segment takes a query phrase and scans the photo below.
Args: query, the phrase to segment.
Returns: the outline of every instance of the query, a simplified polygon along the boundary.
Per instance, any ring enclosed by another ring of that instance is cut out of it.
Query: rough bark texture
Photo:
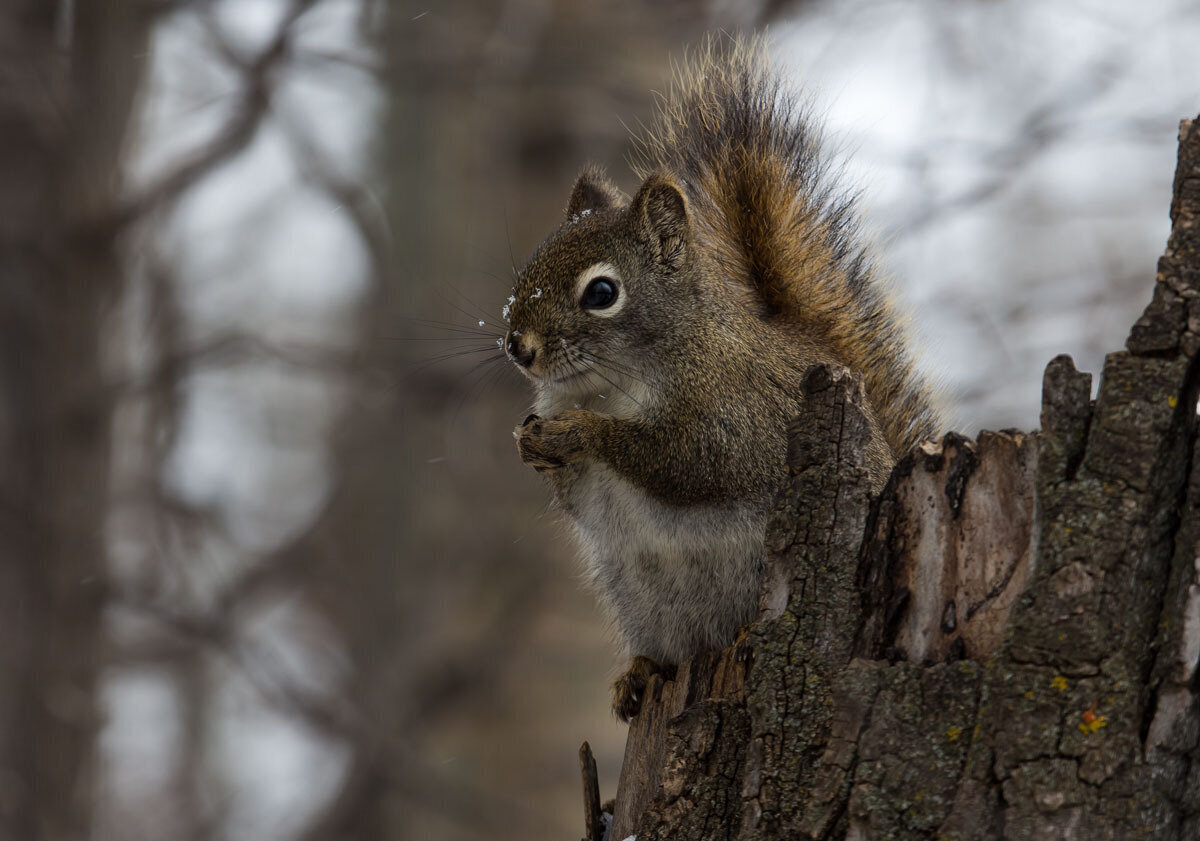
[[[974,442],[955,435],[924,445],[899,463],[882,495],[872,500],[861,456],[867,440],[859,381],[843,372],[817,368],[806,379],[804,412],[791,429],[790,477],[768,529],[769,570],[763,587],[761,620],[731,648],[683,663],[674,682],[652,682],[643,711],[632,721],[610,837],[648,839],[1081,839],[1200,839],[1200,702],[1195,674],[1200,648],[1200,468],[1194,458],[1200,333],[1200,122],[1184,122],[1172,207],[1173,228],[1151,302],[1121,351],[1108,355],[1094,403],[1090,377],[1059,356],[1046,369],[1040,434],[984,433]]]

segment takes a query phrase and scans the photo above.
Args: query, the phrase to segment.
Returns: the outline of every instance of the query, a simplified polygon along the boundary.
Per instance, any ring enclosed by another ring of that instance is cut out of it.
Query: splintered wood
[[[917,664],[967,657],[983,662],[999,647],[1011,605],[1022,591],[1028,571],[1033,508],[1034,438],[1020,433],[985,432],[974,442],[952,433],[939,442],[926,442],[900,463],[882,497],[864,548],[868,567],[882,573],[863,594],[880,615],[866,617],[867,626],[885,631],[861,654],[877,657],[884,638],[891,639],[898,654]],[[886,627],[890,616],[899,620],[894,630]]]

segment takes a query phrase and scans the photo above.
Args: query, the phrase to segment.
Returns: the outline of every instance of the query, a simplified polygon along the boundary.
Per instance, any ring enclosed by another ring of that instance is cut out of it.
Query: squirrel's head
[[[650,175],[629,203],[596,167],[583,171],[572,192],[564,224],[543,243],[520,273],[505,313],[510,328],[504,340],[508,356],[539,388],[583,393],[631,376],[648,376],[647,361],[656,358],[652,350],[669,333],[699,294],[693,275],[697,260],[692,224],[684,191],[667,175]]]

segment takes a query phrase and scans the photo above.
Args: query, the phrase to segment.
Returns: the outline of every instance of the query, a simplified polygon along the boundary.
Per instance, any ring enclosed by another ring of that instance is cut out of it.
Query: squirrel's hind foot
[[[674,677],[675,667],[661,664],[645,656],[637,655],[632,658],[628,669],[612,683],[613,712],[622,721],[628,723],[641,709],[645,691],[651,677],[657,674],[669,679]]]

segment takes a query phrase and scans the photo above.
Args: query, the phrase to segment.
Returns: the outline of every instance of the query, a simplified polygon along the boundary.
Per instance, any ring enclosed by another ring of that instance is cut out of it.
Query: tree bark
[[[1040,433],[983,433],[975,442],[953,434],[922,446],[899,462],[884,492],[872,499],[861,458],[867,439],[861,384],[847,373],[817,367],[806,377],[803,412],[791,428],[788,484],[778,501],[766,537],[769,559],[758,622],[730,648],[682,663],[673,682],[652,681],[642,711],[631,724],[613,816],[612,839],[855,839],[1187,839],[1200,837],[1200,708],[1195,671],[1200,654],[1200,470],[1194,457],[1200,340],[1200,122],[1182,123],[1169,243],[1159,263],[1154,298],[1132,330],[1124,350],[1108,355],[1094,402],[1090,378],[1061,355],[1046,368]]]

